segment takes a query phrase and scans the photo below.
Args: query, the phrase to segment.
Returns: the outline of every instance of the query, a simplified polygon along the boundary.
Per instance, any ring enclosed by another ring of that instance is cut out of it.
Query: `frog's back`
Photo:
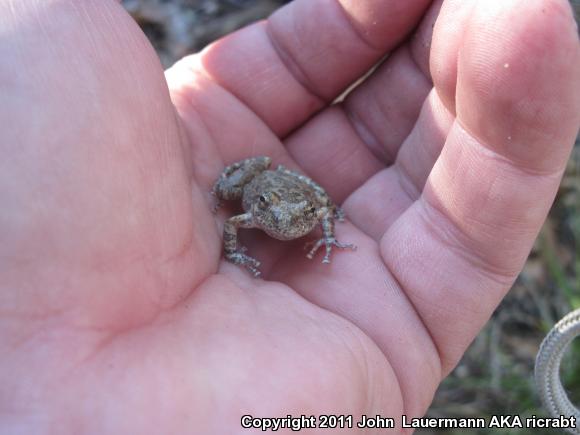
[[[306,200],[316,203],[316,198],[315,191],[308,185],[290,174],[279,171],[268,170],[261,173],[254,178],[244,189],[242,204],[245,211],[249,211],[254,203],[258,202],[261,195],[265,193],[274,194],[281,201],[296,204]]]

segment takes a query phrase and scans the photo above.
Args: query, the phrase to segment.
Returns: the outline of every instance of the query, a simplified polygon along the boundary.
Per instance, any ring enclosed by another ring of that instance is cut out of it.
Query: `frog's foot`
[[[315,242],[310,242],[306,244],[306,248],[312,246],[312,247],[307,255],[307,259],[312,259],[319,248],[324,244],[326,249],[326,252],[322,263],[330,263],[330,256],[333,245],[338,248],[344,249],[348,248],[349,249],[356,250],[356,245],[352,244],[346,244],[339,242],[333,237],[329,238],[322,238]]]
[[[211,191],[211,195],[214,202],[214,205],[212,209],[213,214],[216,214],[219,209],[222,205],[223,203],[216,193],[215,189]]]
[[[341,207],[337,206],[335,206],[334,213],[334,218],[340,222],[344,222],[345,218],[345,213]]]
[[[231,253],[225,255],[226,259],[231,262],[238,265],[243,266],[249,270],[256,278],[260,276],[261,272],[258,268],[261,263],[257,260],[245,254],[246,248],[241,247],[238,251]]]

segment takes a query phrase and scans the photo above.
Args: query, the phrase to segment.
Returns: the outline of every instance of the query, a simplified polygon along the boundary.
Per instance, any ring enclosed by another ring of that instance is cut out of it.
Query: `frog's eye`
[[[267,208],[269,204],[269,202],[268,197],[264,195],[260,195],[258,199],[259,199],[259,207],[263,209]]]
[[[314,215],[316,212],[316,208],[314,207],[309,207],[311,208],[307,208],[305,212],[308,215]]]

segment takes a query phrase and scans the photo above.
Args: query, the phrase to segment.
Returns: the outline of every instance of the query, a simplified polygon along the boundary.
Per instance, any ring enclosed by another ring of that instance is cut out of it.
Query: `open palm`
[[[229,434],[243,432],[239,419],[245,414],[264,417],[329,414],[415,416],[424,413],[441,379],[451,370],[518,274],[553,198],[580,121],[580,48],[570,9],[565,0],[461,0],[435,1],[297,0],[270,18],[217,42],[202,53],[182,60],[164,75],[153,52],[136,25],[115,1],[1,0],[0,5],[0,126],[0,355],[0,432],[5,433]],[[278,242],[254,230],[242,230],[244,243],[263,264],[264,279],[254,279],[247,271],[223,261],[221,227],[227,213],[212,214],[211,185],[227,164],[258,154],[314,177],[345,210],[348,221],[337,225],[337,239],[358,245],[357,252],[334,250],[331,265],[306,259],[300,242]],[[341,103],[330,103],[388,52],[390,56]]]

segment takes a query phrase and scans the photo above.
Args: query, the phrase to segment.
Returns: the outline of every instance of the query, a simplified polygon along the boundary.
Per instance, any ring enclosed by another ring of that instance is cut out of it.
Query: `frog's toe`
[[[322,245],[325,242],[324,239],[320,239],[316,241],[307,242],[305,246],[305,249],[311,248],[306,257],[311,260]]]
[[[261,272],[260,270],[251,266],[247,266],[248,270],[252,273],[255,278],[260,278]]]
[[[244,258],[244,263],[243,265],[257,278],[261,275],[261,271],[259,269],[260,264],[261,266],[261,262],[253,258],[246,255],[242,254]]]
[[[234,264],[242,266],[249,270],[257,278],[261,273],[258,268],[261,264],[259,261],[243,253],[246,251],[246,248],[241,247],[233,253],[226,254],[226,259]]]
[[[345,249],[349,249],[356,250],[356,245],[348,243],[342,243],[333,238],[331,239],[326,239],[322,238],[316,242],[310,244],[314,246],[307,255],[307,259],[312,259],[315,254],[320,247],[324,244],[326,249],[325,255],[321,263],[327,264],[331,262],[330,259],[332,248],[334,246],[338,248]]]
[[[257,268],[259,267],[261,263],[259,261],[252,259],[254,262],[250,264],[250,263],[245,264],[245,267],[253,274],[255,278],[259,278],[261,274],[261,271]]]
[[[349,243],[344,244],[339,242],[335,240],[333,243],[333,245],[339,248],[343,249],[347,249],[356,250],[357,248],[357,246],[353,244]]]
[[[216,214],[223,204],[221,200],[213,190],[212,189],[211,194],[214,204],[212,208],[212,213],[215,214]]]
[[[315,251],[314,246],[315,248],[315,245],[317,250],[319,248],[321,243],[322,243],[321,240],[311,240],[304,243],[303,250],[308,250],[309,252],[307,255],[307,257],[311,258],[311,254],[313,250]]]

